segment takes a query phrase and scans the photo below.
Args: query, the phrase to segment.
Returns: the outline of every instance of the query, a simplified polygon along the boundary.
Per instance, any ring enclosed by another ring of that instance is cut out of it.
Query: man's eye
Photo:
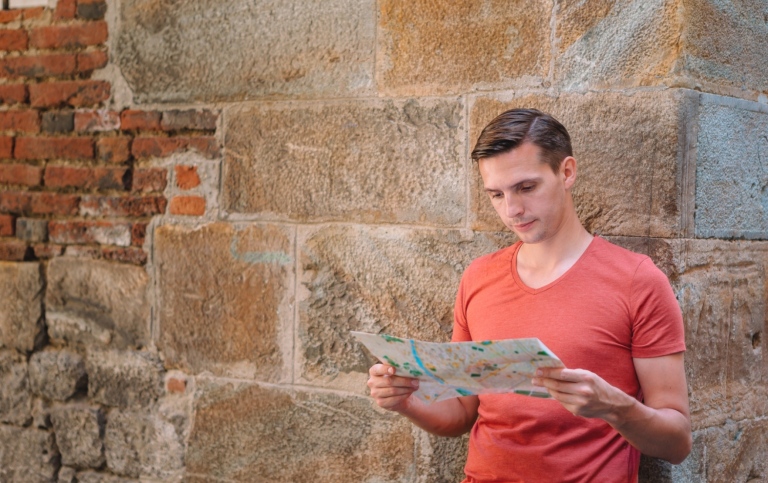
[[[528,192],[533,190],[535,187],[535,185],[524,185],[520,187],[520,191],[524,192]]]
[[[495,192],[490,192],[489,195],[492,199],[497,199],[502,197],[503,196],[501,193]]]

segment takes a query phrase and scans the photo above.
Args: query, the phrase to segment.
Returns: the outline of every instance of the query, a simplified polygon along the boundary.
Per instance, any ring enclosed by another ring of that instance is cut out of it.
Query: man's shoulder
[[[594,240],[595,246],[594,252],[601,261],[612,264],[636,267],[648,260],[650,260],[650,256],[633,251],[616,244],[597,235]]]
[[[497,270],[501,267],[508,267],[515,252],[520,244],[520,242],[517,242],[512,245],[500,249],[494,252],[488,253],[472,260],[464,274],[478,274],[487,273],[488,271]]]

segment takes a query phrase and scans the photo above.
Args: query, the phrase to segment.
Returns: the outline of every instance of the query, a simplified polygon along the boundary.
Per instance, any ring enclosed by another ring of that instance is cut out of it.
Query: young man
[[[471,430],[465,482],[636,482],[640,452],[678,464],[688,456],[692,443],[683,355],[685,348],[681,312],[667,279],[648,257],[635,254],[589,234],[578,220],[571,194],[578,170],[566,129],[551,116],[532,109],[515,109],[501,114],[484,129],[473,151],[489,199],[504,224],[521,240],[512,246],[473,261],[463,275],[455,303],[453,341],[538,337],[561,358],[567,368],[539,370],[532,383],[545,387],[553,399],[542,399],[511,394],[473,396],[442,401],[426,406],[410,395],[419,387],[416,380],[396,375],[393,367],[381,363],[371,367],[368,385],[378,406],[401,413],[421,428],[438,435],[457,436]]]

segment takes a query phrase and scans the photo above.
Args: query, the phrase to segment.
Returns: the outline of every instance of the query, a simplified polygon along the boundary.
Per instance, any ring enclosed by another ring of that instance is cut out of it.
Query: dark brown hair
[[[531,142],[542,150],[542,161],[550,165],[553,171],[557,173],[564,158],[573,155],[570,137],[565,127],[550,115],[535,109],[511,109],[500,114],[483,129],[471,154],[471,158],[476,161],[508,152],[527,142]]]

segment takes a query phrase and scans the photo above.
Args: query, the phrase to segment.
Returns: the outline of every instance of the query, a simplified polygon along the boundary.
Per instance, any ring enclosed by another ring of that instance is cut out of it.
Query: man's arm
[[[455,398],[437,402],[427,406],[419,400],[411,396],[418,388],[418,380],[406,377],[395,376],[395,369],[391,366],[384,364],[375,364],[369,371],[368,385],[371,391],[371,395],[379,406],[385,409],[397,412],[405,416],[419,427],[431,433],[441,436],[459,436],[469,431],[477,418],[479,402],[478,396]]]
[[[534,378],[533,383],[547,388],[552,396],[573,414],[585,417],[597,417],[603,419],[620,433],[627,441],[644,454],[664,459],[675,464],[681,463],[691,451],[692,440],[686,380],[682,352],[671,355],[653,358],[633,358],[634,365],[644,398],[644,404],[590,372],[578,369],[541,369],[541,375]]]

